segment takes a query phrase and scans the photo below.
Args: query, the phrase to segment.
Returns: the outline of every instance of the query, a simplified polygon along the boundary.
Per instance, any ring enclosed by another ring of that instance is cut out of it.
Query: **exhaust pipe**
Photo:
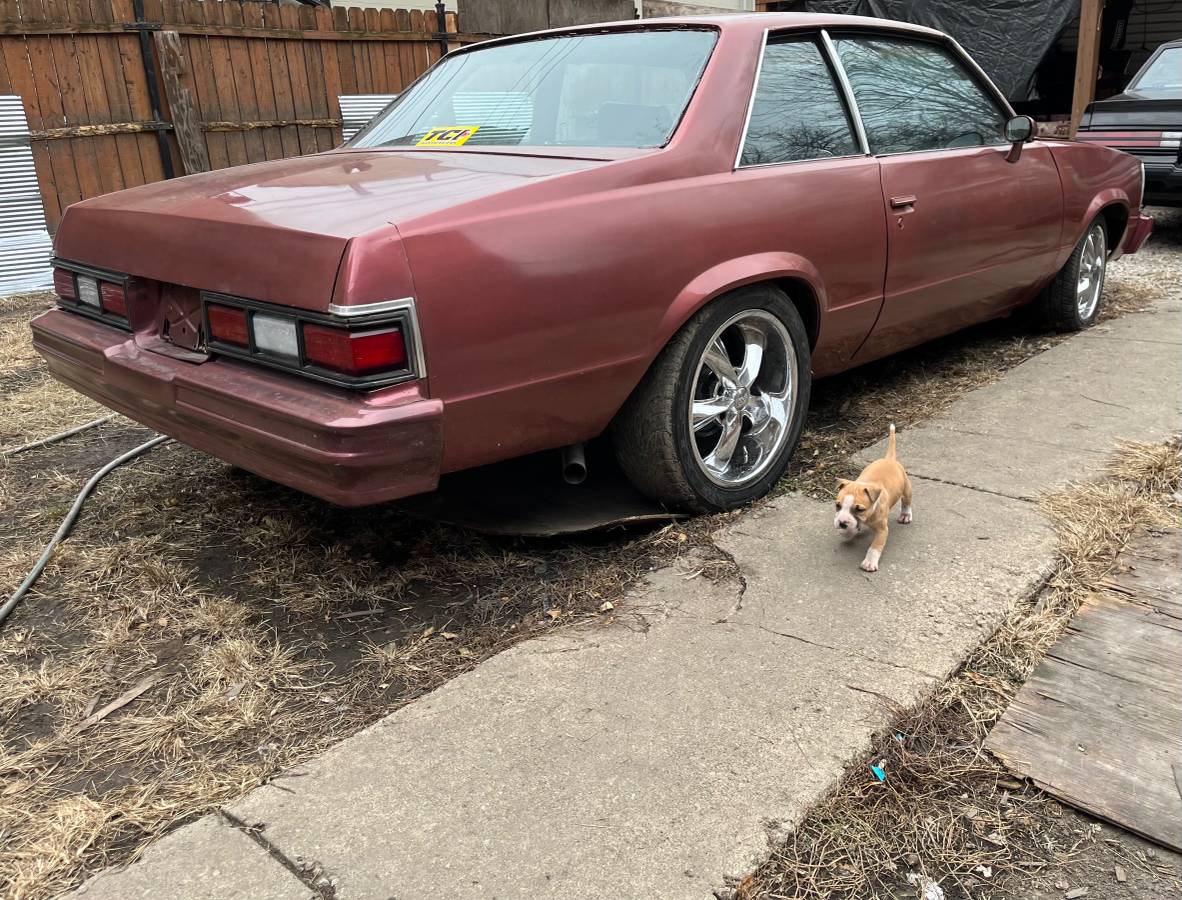
[[[567,484],[576,485],[583,483],[587,476],[587,466],[585,458],[584,445],[581,443],[568,446],[562,449],[562,475]]]

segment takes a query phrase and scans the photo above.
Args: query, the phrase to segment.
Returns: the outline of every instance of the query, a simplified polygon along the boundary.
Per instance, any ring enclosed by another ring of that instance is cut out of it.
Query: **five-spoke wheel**
[[[747,503],[767,492],[784,470],[802,428],[810,388],[808,339],[797,308],[782,291],[767,284],[744,288],[713,301],[687,322],[663,351],[618,416],[612,431],[618,458],[626,474],[641,491],[668,505],[699,511],[726,509]]]
[[[1032,305],[1036,324],[1065,332],[1078,331],[1094,323],[1101,305],[1108,254],[1108,235],[1103,217],[1098,217],[1092,221],[1062,269]]]
[[[756,478],[774,459],[788,432],[786,428],[793,405],[796,363],[792,341],[784,324],[766,310],[749,310],[723,324],[708,343],[700,359],[689,406],[695,459],[707,477],[719,485],[741,484]]]

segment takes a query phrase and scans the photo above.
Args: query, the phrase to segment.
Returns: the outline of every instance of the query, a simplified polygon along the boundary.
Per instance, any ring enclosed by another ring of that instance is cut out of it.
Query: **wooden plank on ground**
[[[1182,589],[1182,534],[1177,530],[1155,530],[1138,536],[1119,560],[1116,571],[1105,581],[1104,589],[1082,605],[1070,625],[1015,698],[986,741],[986,747],[1012,769],[1067,803],[1182,852],[1182,793],[1175,776],[1182,759],[1182,618],[1179,614]]]
[[[196,101],[189,64],[183,51],[182,38],[177,31],[156,31],[155,37],[162,72],[164,89],[167,97],[185,174],[210,171],[211,167]]]

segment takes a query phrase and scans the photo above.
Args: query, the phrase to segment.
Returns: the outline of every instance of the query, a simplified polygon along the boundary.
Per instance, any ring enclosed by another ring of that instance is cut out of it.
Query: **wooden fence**
[[[255,0],[0,0],[0,93],[21,95],[32,132],[33,153],[50,231],[55,230],[64,209],[77,200],[186,173],[327,150],[340,144],[339,94],[398,93],[440,56],[444,41],[454,47],[480,38],[459,33],[454,14],[446,14],[445,35],[439,33],[434,12],[279,5]]]

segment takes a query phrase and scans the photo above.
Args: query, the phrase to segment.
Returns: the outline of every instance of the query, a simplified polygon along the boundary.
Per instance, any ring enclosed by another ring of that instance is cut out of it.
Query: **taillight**
[[[413,299],[378,303],[360,307],[361,312],[341,313],[334,307],[325,315],[202,291],[207,349],[232,358],[244,359],[346,388],[375,388],[426,376],[418,351],[417,322]]]
[[[255,312],[252,317],[251,325],[257,350],[291,362],[298,362],[299,354],[296,323],[292,318]]]
[[[405,368],[407,361],[406,347],[402,332],[399,328],[365,332],[355,332],[306,322],[303,326],[304,348],[307,363],[350,375],[358,376]]]
[[[74,278],[74,273],[68,270],[59,268],[54,268],[53,275],[54,291],[60,298],[73,300],[77,298]]]
[[[208,304],[206,308],[207,319],[212,339],[245,348],[249,346],[249,337],[247,315],[244,309],[216,304]]]
[[[78,275],[75,280],[76,285],[78,302],[97,311],[101,309],[101,298],[98,280],[90,276]]]
[[[125,289],[123,285],[109,282],[100,282],[100,291],[101,308],[105,312],[127,318],[127,309]]]

